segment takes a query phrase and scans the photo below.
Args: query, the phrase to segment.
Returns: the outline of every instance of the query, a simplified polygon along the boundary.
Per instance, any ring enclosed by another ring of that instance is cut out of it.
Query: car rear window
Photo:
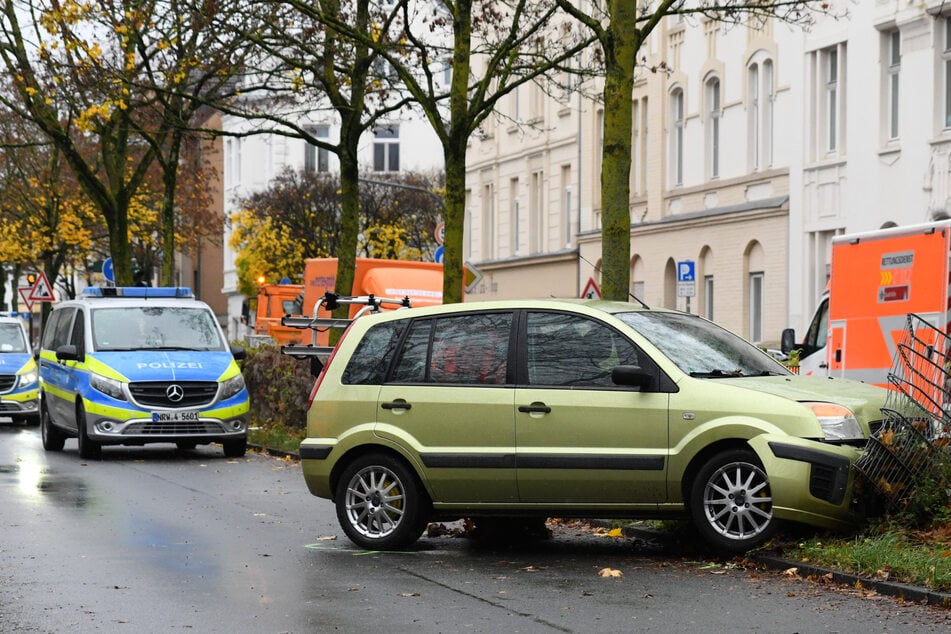
[[[393,358],[405,322],[398,321],[382,323],[370,328],[358,344],[345,369],[342,378],[343,384],[380,384],[384,381],[387,370]]]

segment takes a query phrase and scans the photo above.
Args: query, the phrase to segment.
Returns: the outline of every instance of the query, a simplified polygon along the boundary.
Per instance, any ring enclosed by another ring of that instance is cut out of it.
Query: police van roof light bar
[[[195,298],[191,288],[187,287],[87,287],[82,293],[84,297],[107,298],[114,297],[137,298]]]

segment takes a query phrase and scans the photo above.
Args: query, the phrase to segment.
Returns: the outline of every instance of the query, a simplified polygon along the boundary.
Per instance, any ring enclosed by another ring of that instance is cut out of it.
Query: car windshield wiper
[[[690,372],[690,376],[696,378],[730,378],[744,376],[743,371],[738,369],[728,372],[726,372],[720,369],[715,369],[708,371],[698,371]]]

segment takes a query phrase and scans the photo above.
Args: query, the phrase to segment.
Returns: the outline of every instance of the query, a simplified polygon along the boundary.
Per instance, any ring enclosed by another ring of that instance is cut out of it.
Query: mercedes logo
[[[181,401],[184,397],[184,389],[180,385],[176,384],[172,384],[167,387],[166,391],[166,395],[169,401],[175,403]]]

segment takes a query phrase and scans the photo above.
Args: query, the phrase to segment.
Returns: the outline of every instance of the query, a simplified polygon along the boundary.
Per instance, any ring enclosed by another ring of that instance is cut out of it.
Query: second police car
[[[245,356],[244,348],[228,345],[212,310],[187,288],[115,287],[104,288],[90,287],[79,298],[56,305],[44,329],[39,357],[41,385],[41,431],[45,450],[61,451],[68,437],[77,437],[81,458],[97,459],[104,445],[138,445],[157,442],[173,442],[183,449],[213,442],[221,443],[227,457],[241,457],[246,451],[249,396],[237,361]]]
[[[10,417],[13,421],[34,424],[39,420],[38,400],[39,386],[37,368],[21,317],[15,314],[2,314],[0,318],[0,416]]]

